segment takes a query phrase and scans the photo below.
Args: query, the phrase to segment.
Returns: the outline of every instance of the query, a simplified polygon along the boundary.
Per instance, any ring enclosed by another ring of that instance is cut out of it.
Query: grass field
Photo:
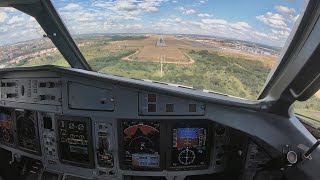
[[[310,110],[300,109],[295,109],[295,113],[299,114],[297,115],[301,114],[303,116],[299,116],[302,118],[307,121],[316,125],[320,126],[320,111],[311,110],[310,112]],[[308,117],[310,118],[305,118],[304,116]]]

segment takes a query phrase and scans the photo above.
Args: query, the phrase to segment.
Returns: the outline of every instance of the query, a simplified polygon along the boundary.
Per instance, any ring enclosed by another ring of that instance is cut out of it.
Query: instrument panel
[[[209,167],[211,149],[213,148],[212,143],[209,145],[210,134],[213,127],[212,123],[202,120],[197,120],[197,122],[185,123],[180,120],[155,121],[137,120],[126,120],[121,122],[121,134],[120,139],[122,140],[121,145],[121,153],[122,157],[121,161],[123,169],[144,170],[159,170],[163,169],[174,170],[182,170],[205,169]]]
[[[226,153],[225,147],[230,143],[228,131],[221,132],[221,126],[214,122],[206,115],[208,107],[206,103],[149,91],[143,89],[139,91],[108,82],[100,82],[93,79],[69,76],[60,77],[63,73],[57,74],[53,73],[42,78],[37,78],[30,75],[23,78],[10,78],[10,74],[0,81],[4,82],[0,89],[3,97],[0,102],[0,106],[5,106],[0,113],[0,147],[13,152],[13,156],[27,156],[41,161],[44,168],[49,171],[63,174],[92,179],[97,178],[122,178],[126,176],[134,176],[138,175],[154,177],[175,177],[217,173],[225,171],[228,167],[228,161],[231,153]],[[14,92],[14,98],[7,95]],[[41,72],[46,75],[49,72]],[[29,89],[32,91],[30,96]]]

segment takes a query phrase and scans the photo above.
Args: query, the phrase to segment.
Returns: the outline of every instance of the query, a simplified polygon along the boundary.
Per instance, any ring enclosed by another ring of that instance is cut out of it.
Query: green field
[[[313,124],[320,126],[320,111],[313,111],[302,109],[295,109],[295,113],[297,113],[297,115],[303,119]],[[303,115],[301,116],[298,115]],[[310,118],[305,118],[308,117]]]

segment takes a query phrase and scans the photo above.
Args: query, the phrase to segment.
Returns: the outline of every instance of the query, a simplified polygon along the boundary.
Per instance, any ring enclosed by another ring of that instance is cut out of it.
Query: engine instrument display
[[[150,122],[126,121],[122,123],[123,131],[123,164],[133,169],[158,168],[160,167],[160,122]]]
[[[16,121],[17,137],[18,141],[18,145],[21,149],[36,153],[40,152],[39,149],[40,145],[39,145],[38,126],[36,112],[32,111],[22,110],[17,110],[15,111]]]
[[[12,145],[14,143],[13,132],[13,122],[11,114],[11,112],[9,111],[2,110],[4,111],[0,112],[0,142],[3,143],[7,143]]]
[[[209,148],[207,144],[208,140],[208,128],[204,126],[204,127],[194,125],[190,127],[182,127],[178,126],[178,127],[172,129],[172,137],[173,137],[172,141],[171,166],[179,168],[180,167],[184,168],[187,167],[207,167],[208,163]]]
[[[75,165],[83,167],[92,167],[93,165],[92,143],[91,140],[91,129],[90,118],[74,117],[58,116],[59,142],[59,150],[60,158],[63,163]]]

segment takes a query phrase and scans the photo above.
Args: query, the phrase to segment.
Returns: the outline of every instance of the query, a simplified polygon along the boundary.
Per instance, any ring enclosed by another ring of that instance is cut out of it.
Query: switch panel
[[[182,115],[186,116],[190,115],[195,116],[203,116],[205,113],[205,109],[206,107],[204,103],[201,103],[190,100],[182,99],[180,98],[163,95],[152,93],[142,92],[140,93],[139,94],[139,115],[166,115],[164,116],[173,115]]]
[[[61,105],[61,82],[59,78],[31,78],[25,79],[19,78],[21,79],[2,79],[0,89],[1,87],[1,100],[10,101],[20,102],[25,103],[33,103],[53,105]]]

